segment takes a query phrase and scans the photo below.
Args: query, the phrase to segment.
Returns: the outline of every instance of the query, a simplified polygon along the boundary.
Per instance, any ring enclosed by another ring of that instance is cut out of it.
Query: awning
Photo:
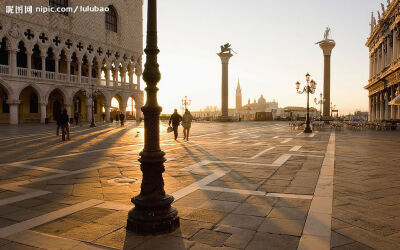
[[[389,102],[389,105],[400,105],[400,95],[398,95],[398,96],[394,98],[394,99]]]

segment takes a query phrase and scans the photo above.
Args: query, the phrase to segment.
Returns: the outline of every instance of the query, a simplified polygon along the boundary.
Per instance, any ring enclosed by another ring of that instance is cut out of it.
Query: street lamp
[[[179,219],[177,210],[170,205],[175,200],[173,196],[166,194],[164,187],[164,182],[162,174],[165,170],[164,163],[166,161],[165,154],[160,147],[160,114],[162,109],[157,102],[157,84],[161,78],[157,56],[159,52],[157,45],[157,0],[148,0],[147,27],[147,35],[145,52],[146,58],[145,68],[143,74],[143,78],[147,85],[145,89],[147,96],[146,104],[141,108],[144,116],[144,148],[139,155],[140,168],[143,174],[142,177],[141,190],[139,195],[130,199],[135,206],[129,211],[127,221],[127,230],[142,235],[148,235],[166,233],[172,232],[179,227]]]
[[[185,110],[188,108],[186,107],[191,105],[191,100],[188,100],[187,96],[184,97],[186,98],[182,99],[182,107],[184,110],[182,111],[185,111]],[[181,112],[183,113],[185,112]]]
[[[306,80],[307,84],[303,89],[302,91],[298,90],[300,89],[300,82],[297,81],[296,84],[296,89],[299,94],[303,94],[305,91],[307,95],[307,105],[306,124],[306,128],[304,129],[304,133],[312,133],[312,130],[310,126],[309,109],[309,96],[310,92],[312,95],[315,91],[317,83],[313,80],[310,81],[310,75],[308,72],[306,75]]]
[[[320,104],[320,120],[322,120],[322,104],[325,103],[326,99],[322,97],[324,96],[322,95],[324,94],[320,93],[320,98],[318,101],[317,98],[314,98],[315,105],[316,103],[317,105]]]

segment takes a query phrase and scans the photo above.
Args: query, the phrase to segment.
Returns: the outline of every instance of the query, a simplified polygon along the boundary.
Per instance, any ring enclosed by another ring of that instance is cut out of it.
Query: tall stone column
[[[45,120],[47,116],[47,112],[46,107],[47,109],[47,103],[45,102],[41,102],[40,104],[40,108],[41,116],[40,114],[41,119],[40,121],[43,125],[45,122]]]
[[[46,78],[45,72],[46,70],[45,71],[46,67],[46,55],[42,54],[45,53],[44,51],[41,55],[42,67],[41,72],[42,76],[40,77],[45,78]]]
[[[67,113],[70,119],[72,117],[71,110],[71,104],[65,104],[65,108],[67,111]]]
[[[31,77],[31,66],[32,68],[31,61],[32,51],[31,49],[27,49],[26,51],[27,61],[27,77]]]
[[[17,125],[19,123],[18,118],[18,112],[20,101],[18,100],[9,100],[8,99],[7,104],[9,104],[9,123],[12,125]]]
[[[90,98],[86,98],[86,105],[87,113],[86,111],[87,115],[87,121],[90,122],[92,118],[92,99]]]
[[[326,117],[330,117],[330,101],[331,103],[330,96],[330,61],[332,49],[336,46],[334,40],[328,39],[326,39],[318,43],[323,52],[324,58],[324,87],[323,94],[325,101],[323,105],[323,116]]]
[[[110,122],[110,105],[105,105],[105,109],[106,119],[107,122]]]
[[[10,75],[16,75],[18,74],[17,69],[17,59],[16,54],[17,56],[17,50],[13,49],[10,49],[9,54],[9,70]]]
[[[135,105],[136,113],[136,121],[139,122],[141,121],[141,106],[139,105]]]
[[[216,54],[220,57],[222,65],[222,76],[221,101],[221,110],[222,114],[221,116],[221,120],[228,120],[228,72],[229,60],[233,55],[230,53],[221,53],[223,52]]]
[[[372,113],[373,107],[372,109],[373,102],[372,98],[374,97],[370,96],[369,97],[369,119],[367,120],[371,121],[372,119]]]
[[[384,113],[385,115],[384,110],[384,95],[381,91],[380,96],[380,119],[383,120],[385,118]]]

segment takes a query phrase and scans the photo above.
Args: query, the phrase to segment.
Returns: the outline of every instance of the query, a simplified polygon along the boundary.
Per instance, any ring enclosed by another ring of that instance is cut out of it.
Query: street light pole
[[[184,99],[182,99],[182,108],[184,108],[183,112],[182,113],[184,113],[184,112],[187,108],[187,105],[188,107],[191,103],[191,100],[188,100],[187,96],[186,95]]]
[[[179,227],[179,219],[177,210],[170,205],[175,198],[165,193],[164,182],[162,174],[165,170],[164,163],[166,161],[165,154],[160,147],[160,123],[159,119],[162,108],[157,104],[157,84],[160,80],[161,76],[157,59],[157,55],[159,52],[157,45],[157,0],[148,0],[147,30],[146,49],[144,50],[146,54],[146,60],[143,78],[147,85],[145,89],[147,96],[146,104],[141,108],[144,116],[144,148],[140,153],[139,161],[141,164],[141,170],[143,174],[140,194],[130,200],[136,206],[129,211],[127,221],[127,230],[142,235],[148,235],[166,233],[172,232]]]
[[[310,81],[310,76],[308,72],[306,75],[306,80],[307,84],[303,89],[302,91],[299,91],[300,87],[300,82],[296,82],[296,89],[299,94],[303,94],[305,91],[307,95],[307,104],[306,123],[306,128],[304,129],[304,133],[312,133],[312,130],[310,126],[309,109],[309,96],[310,92],[312,95],[315,91],[317,83],[313,80]]]
[[[317,98],[314,98],[315,105],[316,104],[320,104],[320,120],[322,120],[322,105],[325,101],[324,97],[323,99],[323,95],[324,94],[320,93],[320,98],[317,102]]]

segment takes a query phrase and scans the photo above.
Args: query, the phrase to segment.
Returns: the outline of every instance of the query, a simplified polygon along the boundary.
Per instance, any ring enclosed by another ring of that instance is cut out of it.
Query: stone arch
[[[18,96],[20,101],[18,115],[19,113],[19,119],[20,123],[39,123],[41,120],[41,110],[40,105],[42,100],[40,91],[30,84],[21,89]]]
[[[55,87],[50,90],[47,98],[46,117],[51,121],[56,121],[59,116],[60,116],[63,109],[65,109],[67,100],[65,95],[63,91],[59,88]]]
[[[85,93],[86,90],[80,88],[73,92],[72,95],[71,112],[71,116],[74,117],[74,118],[76,122],[76,117],[78,117],[78,121],[87,121],[87,97]]]

